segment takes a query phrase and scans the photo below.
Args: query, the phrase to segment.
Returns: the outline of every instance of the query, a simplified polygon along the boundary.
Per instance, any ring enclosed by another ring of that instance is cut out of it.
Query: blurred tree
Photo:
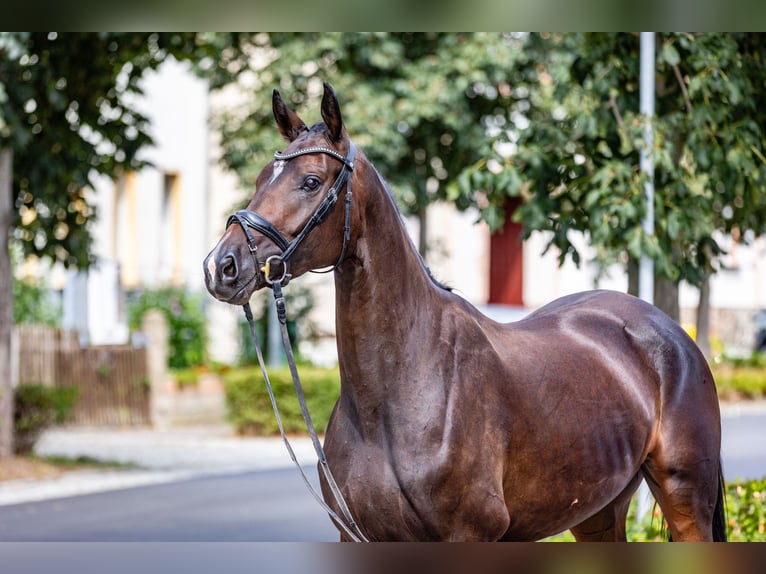
[[[246,67],[247,57],[243,50],[231,49],[250,36],[237,34],[145,33],[0,33],[0,239],[0,358],[10,358],[12,291],[8,235],[20,244],[25,255],[44,256],[68,266],[87,267],[92,261],[88,223],[96,215],[87,195],[94,174],[116,175],[121,170],[139,168],[138,150],[150,143],[148,119],[130,105],[130,96],[141,94],[140,79],[145,70],[155,69],[169,56],[193,61],[200,71],[208,73],[214,82],[228,81]],[[0,456],[12,454],[12,439],[7,421],[13,419],[9,360],[2,360],[0,367]]]
[[[657,34],[656,115],[654,120],[655,202],[655,236],[645,234],[640,224],[646,210],[639,161],[644,121],[639,114],[639,34],[529,34],[517,65],[523,81],[513,86],[517,98],[508,112],[509,125],[488,149],[488,159],[463,173],[451,193],[486,205],[485,218],[495,228],[504,221],[503,205],[508,196],[521,196],[525,202],[512,216],[524,224],[526,237],[537,231],[551,232],[549,247],[557,247],[560,263],[569,258],[579,264],[580,254],[571,242],[571,232],[585,232],[600,264],[635,261],[645,252],[653,258],[658,275],[675,287],[681,279],[704,289],[709,275],[722,266],[719,233],[730,233],[746,241],[766,232],[766,39],[761,34]],[[657,302],[678,319],[677,290],[672,292],[669,303]]]
[[[446,197],[446,184],[467,167],[480,159],[488,132],[496,136],[507,121],[507,110],[511,101],[512,74],[522,41],[518,36],[495,33],[273,33],[251,37],[252,73],[240,76],[249,94],[246,103],[219,116],[225,163],[238,174],[244,186],[254,190],[256,176],[265,163],[271,160],[273,151],[284,147],[271,118],[271,90],[277,87],[308,124],[313,113],[317,119],[323,81],[330,81],[341,100],[344,120],[350,132],[392,188],[403,211],[420,217],[420,252],[426,255],[426,207],[432,202]],[[457,197],[461,208],[469,204],[466,198]]]
[[[149,120],[131,104],[141,92],[140,80],[145,71],[155,69],[169,56],[193,62],[219,82],[233,78],[243,66],[237,59],[246,60],[242,52],[226,48],[237,45],[239,35],[175,33],[4,33],[0,38],[0,147],[13,151],[14,238],[20,242],[25,255],[45,256],[69,266],[86,267],[91,263],[90,236],[87,224],[95,215],[86,193],[95,174],[115,175],[121,170],[140,168],[138,150],[151,143]]]

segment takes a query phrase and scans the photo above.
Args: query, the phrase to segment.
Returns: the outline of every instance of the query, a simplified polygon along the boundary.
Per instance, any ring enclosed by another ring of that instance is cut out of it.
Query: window
[[[161,282],[176,285],[182,285],[183,279],[180,257],[181,251],[180,178],[177,173],[164,173],[163,180],[160,220],[160,250],[159,271],[158,275]]]

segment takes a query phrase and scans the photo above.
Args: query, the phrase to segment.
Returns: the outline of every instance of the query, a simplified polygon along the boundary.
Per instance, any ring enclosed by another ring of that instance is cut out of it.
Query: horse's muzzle
[[[235,305],[242,305],[248,302],[253,292],[262,286],[261,275],[257,270],[254,261],[246,248],[242,254],[242,249],[235,248],[227,248],[220,244],[208,254],[203,263],[205,282],[208,292],[218,300]]]

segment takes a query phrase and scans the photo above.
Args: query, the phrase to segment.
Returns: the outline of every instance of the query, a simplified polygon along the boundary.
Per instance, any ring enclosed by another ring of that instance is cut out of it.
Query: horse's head
[[[336,265],[344,257],[350,238],[351,193],[350,188],[354,165],[355,149],[343,125],[339,104],[331,87],[325,83],[321,107],[322,122],[309,127],[283,101],[278,91],[273,93],[273,113],[280,133],[289,143],[285,151],[275,153],[275,159],[262,170],[256,181],[256,191],[247,208],[230,216],[225,233],[203,262],[207,290],[219,300],[238,305],[245,304],[254,291],[280,279],[283,283],[312,269]]]

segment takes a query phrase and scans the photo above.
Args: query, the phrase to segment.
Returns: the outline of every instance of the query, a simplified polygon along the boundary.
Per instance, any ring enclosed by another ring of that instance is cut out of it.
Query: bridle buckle
[[[272,255],[267,258],[260,270],[263,274],[264,280],[268,285],[272,286],[278,280],[282,285],[286,285],[289,280],[290,276],[288,273],[288,267],[286,264],[282,255]],[[273,260],[279,261],[282,265],[283,270],[280,278],[276,279],[271,279],[270,275],[272,259]]]

